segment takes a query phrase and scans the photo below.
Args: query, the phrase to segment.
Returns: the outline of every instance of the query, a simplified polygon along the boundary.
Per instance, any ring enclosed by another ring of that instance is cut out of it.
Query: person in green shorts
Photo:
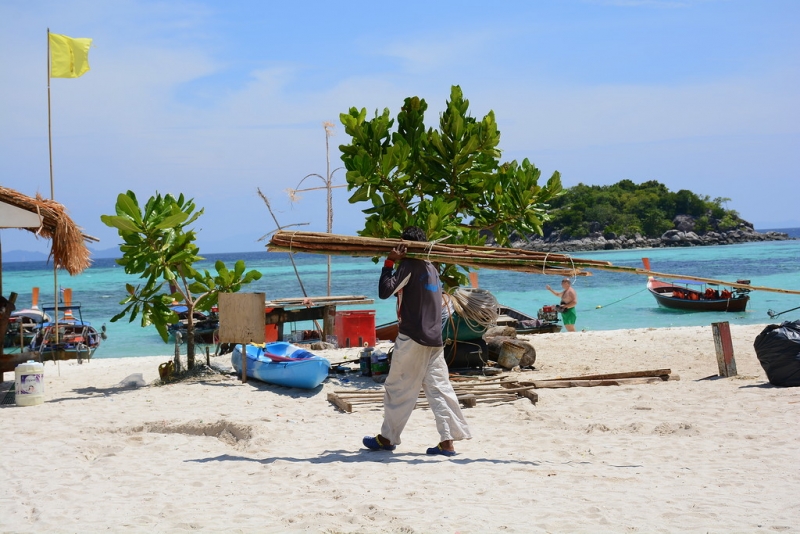
[[[561,282],[563,291],[559,292],[552,289],[550,285],[546,285],[546,289],[561,299],[560,305],[558,309],[561,313],[563,322],[567,331],[571,332],[575,332],[576,313],[575,309],[578,301],[576,292],[568,278],[564,278]]]

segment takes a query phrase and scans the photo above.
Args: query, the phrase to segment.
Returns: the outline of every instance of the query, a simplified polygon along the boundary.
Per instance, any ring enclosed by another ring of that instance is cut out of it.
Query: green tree
[[[479,121],[469,115],[469,103],[458,86],[453,86],[444,112],[440,115],[438,128],[425,128],[424,119],[427,103],[418,97],[407,97],[397,117],[397,128],[393,132],[394,120],[387,109],[368,121],[366,109],[353,108],[339,116],[351,143],[340,146],[352,203],[369,202],[372,206],[363,210],[367,217],[361,235],[375,237],[399,237],[406,226],[413,225],[423,228],[430,239],[474,245],[483,244],[486,240],[481,231],[490,230],[499,244],[507,245],[512,231],[521,234],[542,233],[542,224],[547,218],[548,202],[561,192],[560,174],[555,171],[544,186],[539,186],[540,170],[527,160],[500,163],[500,134],[491,111]],[[457,285],[465,279],[453,266],[445,266],[441,274],[446,285]]]
[[[566,189],[564,193],[551,201],[551,218],[546,227],[547,231],[561,230],[562,236],[577,238],[587,235],[590,223],[595,221],[604,226],[605,231],[629,235],[639,232],[648,237],[656,237],[674,227],[673,221],[676,215],[684,214],[693,216],[697,222],[696,231],[703,233],[718,224],[721,230],[735,228],[741,222],[735,210],[726,210],[720,205],[730,200],[721,196],[712,200],[707,196],[700,196],[688,190],[681,190],[676,193],[670,192],[665,185],[653,180],[637,185],[629,180],[622,180],[616,184],[605,186],[587,186],[582,184]]]
[[[103,224],[116,229],[124,242],[120,247],[123,257],[115,261],[129,274],[137,274],[144,281],[143,285],[126,284],[127,297],[119,303],[126,307],[110,320],[114,322],[129,314],[129,323],[141,314],[141,327],[154,325],[164,341],[168,341],[167,326],[179,319],[169,306],[175,300],[181,300],[188,308],[187,343],[187,362],[189,369],[194,367],[195,347],[193,314],[195,310],[207,311],[217,303],[219,292],[238,292],[243,285],[261,278],[261,273],[255,270],[245,273],[245,262],[239,259],[231,272],[221,260],[215,263],[216,275],[194,269],[193,264],[202,259],[195,244],[196,232],[188,228],[203,212],[202,208],[196,212],[193,200],[186,200],[182,194],[178,197],[157,194],[149,199],[142,210],[133,191],[128,192],[117,197],[116,215],[101,215]]]
[[[675,208],[678,214],[685,214],[697,217],[704,215],[707,210],[707,201],[690,191],[686,190],[679,190],[675,195]]]

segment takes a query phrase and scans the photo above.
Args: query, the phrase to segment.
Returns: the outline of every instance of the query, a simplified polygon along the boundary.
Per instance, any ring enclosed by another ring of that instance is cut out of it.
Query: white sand
[[[326,392],[344,387],[381,388],[370,379],[352,374],[349,384],[332,377],[318,390],[308,392],[225,378],[220,380],[126,389],[115,386],[130,374],[141,373],[149,384],[157,378],[157,365],[170,358],[99,359],[80,366],[74,362],[45,365],[46,403],[30,407],[3,406],[0,412],[3,442],[0,458],[0,532],[76,532],[121,531],[482,533],[487,532],[776,532],[800,531],[800,389],[770,387],[751,347],[762,326],[731,326],[739,377],[704,379],[718,373],[711,327],[630,330],[531,336],[538,355],[536,370],[519,374],[525,379],[670,368],[681,380],[641,385],[539,390],[539,404],[524,400],[494,406],[482,404],[465,411],[475,439],[456,444],[460,454],[452,459],[425,456],[425,448],[439,441],[430,410],[415,410],[403,436],[403,443],[394,453],[365,451],[360,438],[379,431],[382,409],[363,407],[348,415],[327,403]],[[355,349],[325,352],[333,361],[356,356]],[[228,358],[212,359],[227,366]]]

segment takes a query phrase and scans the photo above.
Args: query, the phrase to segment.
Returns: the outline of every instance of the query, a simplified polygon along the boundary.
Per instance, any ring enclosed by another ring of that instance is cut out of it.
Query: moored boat
[[[91,359],[105,337],[105,325],[98,331],[91,323],[83,320],[81,313],[81,306],[78,304],[59,306],[58,310],[63,310],[63,315],[56,321],[51,320],[41,323],[29,346],[29,350],[39,355],[41,361],[52,360],[68,360],[72,359],[83,360]],[[42,310],[46,316],[48,311],[56,312],[56,308],[43,307]]]
[[[558,315],[553,306],[545,306],[538,311],[536,319],[518,310],[504,306],[500,306],[500,314],[497,321],[498,326],[502,325],[506,325],[514,327],[517,334],[522,334],[526,335],[533,334],[561,332],[561,325],[558,324]]]
[[[31,307],[13,311],[10,316],[4,342],[4,348],[10,348],[15,347],[21,350],[31,343],[35,335],[37,330],[42,324],[51,320],[50,316],[45,313],[38,307],[39,291],[39,287],[32,287],[32,300]]]
[[[13,311],[9,319],[9,322],[4,341],[4,347],[9,348],[14,347],[23,348],[31,343],[38,329],[42,323],[49,322],[51,318],[38,308],[31,308]]]
[[[320,385],[328,375],[331,363],[327,359],[316,355],[302,348],[287,342],[268,343],[262,347],[250,344],[246,345],[246,376],[271,384],[307,389],[313,389]],[[242,366],[242,344],[236,344],[231,356],[231,364],[237,372],[241,374]]]
[[[219,327],[219,319],[216,307],[208,314],[195,310],[193,313],[193,330],[196,343],[211,344],[216,344],[215,335]],[[178,332],[180,336],[181,343],[186,343],[188,327],[188,307],[181,304],[175,304],[169,307],[178,315],[179,321],[167,326],[170,337],[174,339]]]
[[[648,277],[647,288],[659,305],[667,308],[688,311],[727,312],[740,312],[745,311],[749,298],[749,290],[740,288],[728,289],[719,289],[715,286],[701,282],[689,280],[675,280],[671,282],[665,282],[652,277]],[[749,285],[749,280],[737,280],[738,283]]]

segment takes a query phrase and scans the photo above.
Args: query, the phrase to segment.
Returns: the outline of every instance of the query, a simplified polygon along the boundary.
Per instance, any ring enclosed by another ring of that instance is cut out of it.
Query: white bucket
[[[30,406],[42,404],[44,400],[44,365],[41,363],[30,360],[28,362],[17,365],[15,369],[15,401],[17,406]]]

